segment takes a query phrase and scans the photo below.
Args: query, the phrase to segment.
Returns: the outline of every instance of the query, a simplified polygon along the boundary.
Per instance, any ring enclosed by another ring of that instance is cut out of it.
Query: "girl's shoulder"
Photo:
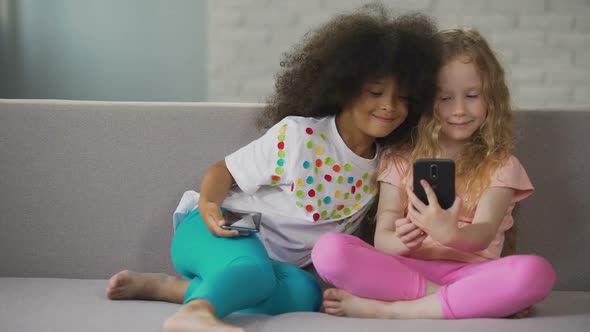
[[[377,179],[378,181],[392,184],[397,186],[401,183],[407,172],[409,162],[411,154],[396,150],[393,146],[385,148],[380,157],[379,169]]]
[[[516,156],[512,155],[508,155],[502,164],[498,168],[492,178],[491,181],[490,187],[509,187],[516,190],[515,197],[517,196],[521,198],[515,200],[519,200],[529,195],[534,189],[532,184],[524,167]]]
[[[524,168],[524,167],[520,161],[516,156],[512,154],[508,154],[504,159],[502,163],[499,166],[496,171],[496,174],[507,173],[505,172],[511,173],[515,171],[522,172],[526,172]]]
[[[334,116],[319,117],[317,118],[313,117],[297,116],[287,116],[280,120],[276,125],[285,124],[289,124],[293,126],[321,126],[330,123],[334,118]]]
[[[390,168],[399,168],[404,170],[407,168],[409,161],[411,157],[411,151],[402,150],[399,147],[390,146],[383,148],[380,158],[380,166],[385,169]]]
[[[327,141],[333,136],[337,134],[335,120],[334,116],[330,116],[318,118],[299,116],[287,116],[280,121],[269,130],[270,135],[278,134],[281,140],[291,141],[295,140],[296,141],[304,140],[315,146],[318,142]]]
[[[267,133],[274,135],[277,131],[281,135],[286,136],[288,134],[291,138],[305,136],[313,135],[316,133],[320,135],[331,130],[332,122],[334,121],[333,117],[326,117],[318,118],[298,116],[287,116],[270,128],[268,129]]]

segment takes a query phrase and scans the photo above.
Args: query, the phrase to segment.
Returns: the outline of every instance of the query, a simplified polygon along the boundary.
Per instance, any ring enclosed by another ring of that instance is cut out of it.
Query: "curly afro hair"
[[[436,76],[440,61],[440,46],[435,36],[437,29],[435,25],[427,16],[417,13],[411,13],[397,16],[380,4],[368,4],[351,13],[337,16],[318,28],[307,33],[302,41],[284,54],[280,70],[276,77],[275,92],[268,100],[266,107],[259,115],[257,123],[260,127],[270,127],[285,117],[294,115],[319,118],[340,113],[344,106],[360,95],[362,86],[368,81],[391,77],[396,81],[398,90],[409,97],[408,104],[408,117],[404,123],[389,136],[378,139],[380,144],[408,143],[412,140],[413,131],[422,113],[432,111],[436,89]]]

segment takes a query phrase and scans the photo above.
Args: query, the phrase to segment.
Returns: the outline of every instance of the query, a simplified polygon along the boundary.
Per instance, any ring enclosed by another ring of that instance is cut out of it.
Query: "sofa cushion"
[[[105,298],[106,280],[61,279],[41,278],[0,278],[0,331],[34,331],[54,332],[83,331],[87,332],[98,331],[160,331],[164,320],[178,310],[179,305],[163,302],[141,301],[112,301]],[[293,313],[276,316],[233,314],[225,319],[229,322],[244,327],[250,332],[331,331],[348,332],[368,331],[375,332],[381,331],[388,332],[394,331],[483,332],[513,331],[526,332],[561,331],[587,331],[590,324],[590,292],[554,291],[547,300],[535,307],[532,318],[520,319],[471,319],[452,321],[430,320],[393,320],[361,319],[335,317],[320,313]]]

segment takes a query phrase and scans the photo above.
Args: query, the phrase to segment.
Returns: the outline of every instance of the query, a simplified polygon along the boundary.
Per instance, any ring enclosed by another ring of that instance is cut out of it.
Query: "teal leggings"
[[[307,311],[318,311],[322,298],[321,289],[317,280],[309,273],[295,266],[275,261],[270,259],[260,239],[256,236],[230,238],[216,237],[209,232],[198,210],[194,210],[184,220],[176,230],[172,243],[171,254],[173,264],[183,277],[191,281],[184,298],[184,304],[196,299],[205,299],[213,305],[219,318],[223,318],[233,312],[270,314],[275,315],[288,312]]]

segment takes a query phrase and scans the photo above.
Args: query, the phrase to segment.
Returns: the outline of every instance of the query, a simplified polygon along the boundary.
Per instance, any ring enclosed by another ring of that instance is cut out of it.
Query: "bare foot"
[[[532,306],[530,306],[511,316],[508,317],[510,318],[519,319],[528,317],[532,312],[533,311]]]
[[[356,296],[344,290],[332,288],[325,291],[323,304],[326,312],[333,315],[366,318],[397,319],[440,319],[444,318],[442,307],[435,293],[431,294],[418,299],[413,300],[386,302],[388,301],[372,300]]]
[[[165,301],[182,304],[184,298],[184,294],[190,282],[163,274],[149,273],[139,273],[127,270],[124,270],[114,275],[110,278],[108,286],[106,290],[106,296],[112,300],[121,300],[132,299]]]
[[[200,332],[204,331],[211,332],[246,332],[244,329],[230,325],[218,319],[215,314],[215,310],[211,304],[204,300],[194,300],[185,305],[175,314],[167,319],[164,324],[164,332]]]
[[[383,307],[390,303],[380,301],[367,299],[356,296],[344,290],[335,288],[329,288],[324,292],[323,297],[324,299],[323,304],[325,312],[331,315],[364,318],[385,318],[381,314]]]

